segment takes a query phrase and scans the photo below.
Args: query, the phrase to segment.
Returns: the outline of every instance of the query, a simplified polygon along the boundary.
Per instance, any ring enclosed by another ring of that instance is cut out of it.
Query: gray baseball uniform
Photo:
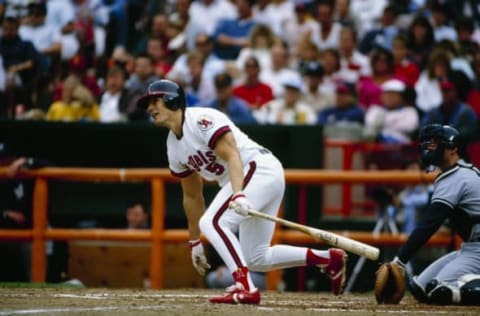
[[[438,259],[424,270],[414,281],[424,290],[430,281],[434,280],[444,284],[456,284],[459,278],[467,274],[480,274],[480,170],[460,159],[452,168],[443,172],[435,179],[432,199],[424,220],[415,229],[406,243],[400,250],[398,256],[401,261],[406,263],[415,253],[444,222],[448,218],[453,229],[460,235],[464,242],[459,250],[454,251]]]

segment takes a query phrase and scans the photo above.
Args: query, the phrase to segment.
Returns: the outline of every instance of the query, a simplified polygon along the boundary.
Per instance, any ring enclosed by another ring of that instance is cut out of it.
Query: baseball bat
[[[377,260],[379,256],[379,249],[370,245],[330,232],[316,228],[311,227],[293,222],[270,215],[250,209],[248,211],[249,215],[279,223],[285,226],[299,231],[311,236],[332,246],[340,248],[357,255],[365,257],[373,261]]]

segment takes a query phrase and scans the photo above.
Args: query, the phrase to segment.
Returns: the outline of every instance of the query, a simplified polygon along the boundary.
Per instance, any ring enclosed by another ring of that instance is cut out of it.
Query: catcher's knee
[[[480,275],[478,275],[470,278],[460,287],[461,303],[467,305],[479,305],[480,303]]]
[[[432,304],[444,305],[453,304],[457,304],[461,302],[460,291],[458,287],[446,283],[440,282],[434,279],[429,282],[426,287],[428,298],[428,302]]]
[[[420,302],[425,303],[428,301],[428,297],[427,297],[425,289],[420,285],[416,279],[416,277],[414,277],[410,280],[409,285],[410,291],[416,300]]]

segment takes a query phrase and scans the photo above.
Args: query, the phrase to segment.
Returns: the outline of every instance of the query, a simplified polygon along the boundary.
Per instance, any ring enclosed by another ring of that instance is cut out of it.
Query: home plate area
[[[132,315],[245,315],[253,316],[260,315],[306,315],[316,314],[321,315],[418,315],[480,315],[480,307],[464,306],[438,306],[418,304],[408,293],[399,305],[377,305],[372,293],[352,293],[337,297],[327,293],[303,292],[263,292],[261,304],[257,306],[239,305],[216,305],[208,302],[209,297],[220,293],[220,291],[197,289],[161,290],[144,290],[140,289],[130,290],[123,289],[119,290],[98,288],[87,289],[81,288],[0,288],[0,315],[113,315],[117,316]]]

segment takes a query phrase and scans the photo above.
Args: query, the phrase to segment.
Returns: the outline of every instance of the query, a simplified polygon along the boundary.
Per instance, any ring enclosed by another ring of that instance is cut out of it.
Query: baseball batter
[[[452,227],[461,237],[464,242],[459,250],[454,251],[440,258],[427,267],[420,275],[413,277],[410,283],[411,292],[417,300],[434,304],[480,304],[480,171],[472,165],[467,163],[459,156],[459,132],[452,127],[432,124],[422,128],[420,134],[422,163],[429,171],[431,166],[437,166],[441,172],[435,179],[433,194],[424,218],[413,231],[406,243],[402,246],[393,262],[400,265],[407,263],[419,249],[448,218]]]
[[[248,216],[247,210],[251,208],[272,215],[276,215],[283,197],[285,186],[284,174],[282,165],[272,153],[252,140],[245,134],[224,114],[214,109],[199,107],[187,108],[183,89],[175,82],[168,80],[159,80],[150,85],[146,95],[140,99],[138,105],[146,109],[155,125],[168,128],[167,149],[170,169],[173,175],[180,177],[183,194],[183,206],[187,217],[193,265],[202,276],[210,267],[206,259],[200,237],[201,232],[205,236],[218,253],[232,274],[235,283],[226,289],[226,294],[210,298],[210,302],[234,304],[260,304],[260,293],[252,282],[249,271],[266,271],[301,266],[317,266],[330,277],[333,294],[337,295],[342,292],[345,279],[346,254],[343,250],[334,248],[323,251],[299,247],[280,245],[271,246],[271,241],[275,226],[273,222]],[[203,179],[217,182],[220,188],[210,205],[206,208],[203,193]]]

